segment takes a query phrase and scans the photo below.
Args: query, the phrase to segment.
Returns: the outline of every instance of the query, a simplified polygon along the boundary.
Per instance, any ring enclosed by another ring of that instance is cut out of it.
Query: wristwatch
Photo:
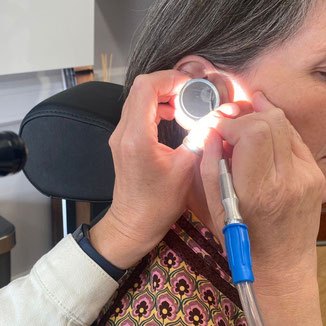
[[[118,281],[123,278],[123,277],[127,272],[127,270],[122,270],[118,268],[105,259],[104,257],[97,252],[90,242],[89,232],[90,226],[86,224],[81,224],[74,232],[72,235],[75,240],[84,252],[95,262],[115,280]]]

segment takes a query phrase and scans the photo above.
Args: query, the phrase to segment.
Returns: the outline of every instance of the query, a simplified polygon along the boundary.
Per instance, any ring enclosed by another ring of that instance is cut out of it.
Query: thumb
[[[225,214],[224,209],[221,203],[221,195],[219,183],[219,161],[222,157],[223,149],[223,144],[221,138],[215,129],[211,129],[209,136],[206,140],[204,148],[203,155],[200,168],[201,176],[206,197],[207,204],[211,217],[212,221],[215,226],[215,230],[214,234],[216,234],[222,245],[225,251],[224,246],[222,228],[223,230]]]
[[[222,157],[223,149],[223,145],[222,140],[216,130],[210,129],[209,135],[206,139],[200,169],[204,188],[206,195],[208,206],[210,209],[214,207],[218,201],[217,199],[220,197],[219,181],[219,172],[218,165],[219,161]]]

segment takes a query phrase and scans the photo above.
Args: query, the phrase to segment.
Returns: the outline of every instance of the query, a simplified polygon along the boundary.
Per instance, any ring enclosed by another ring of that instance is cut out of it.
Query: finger
[[[289,125],[291,136],[291,141],[292,151],[293,153],[296,157],[309,163],[313,163],[316,161],[315,160],[310,150],[307,145],[303,142],[302,138],[293,125],[289,123]]]
[[[253,108],[252,103],[251,103],[247,101],[236,101],[238,102],[234,102],[238,105],[239,109],[239,113],[237,117],[240,117],[245,115],[250,114],[254,112]]]
[[[311,163],[314,159],[308,147],[303,141],[301,137],[288,119],[286,119],[287,126],[289,133],[290,139],[290,143],[292,154],[301,159]],[[257,92],[254,96],[253,100],[254,104],[255,110],[259,112],[267,112],[275,109],[274,105],[269,101],[267,99],[262,92]]]
[[[222,157],[223,150],[222,139],[214,129],[211,129],[208,137],[205,142],[202,160],[200,166],[200,171],[208,207],[212,217],[214,219],[214,223],[219,226],[216,231],[223,229],[224,219],[224,210],[221,204],[221,198],[219,182],[219,172],[218,168],[219,164],[219,161]],[[216,220],[217,216],[222,218]]]
[[[239,115],[240,111],[240,110],[239,106],[235,103],[225,103],[218,107],[219,108],[215,111],[223,113],[223,115],[227,116],[228,117],[235,117]]]
[[[126,130],[142,130],[142,136],[145,137],[151,133],[153,128],[152,128],[151,124],[156,122],[157,111],[159,99],[164,97],[165,99],[178,93],[186,82],[189,80],[189,77],[175,70],[168,70],[151,73],[152,74],[137,76],[128,96],[128,103],[124,108],[125,111],[123,117],[126,121]]]
[[[289,123],[283,111],[275,106],[266,98],[262,92],[256,92],[253,96],[253,107],[257,114],[253,114],[252,118],[266,121],[270,127],[272,136],[273,144],[274,159],[275,165],[277,172],[283,175],[287,175],[291,172],[293,168],[291,139],[291,135],[289,127]]]
[[[210,207],[214,206],[218,200],[218,196],[220,196],[219,181],[219,170],[218,172],[219,161],[222,157],[223,149],[222,139],[214,129],[211,129],[207,138],[206,137],[200,169],[207,200],[209,208]]]
[[[204,175],[206,181],[213,179],[214,188],[216,183],[217,187],[213,189],[217,190],[218,185],[218,175],[219,177],[218,164],[219,160],[222,158],[223,150],[223,145],[222,140],[216,130],[210,128],[209,133],[205,141],[203,150],[203,154],[201,164],[201,170],[202,176]]]
[[[274,173],[276,173],[274,164],[273,143],[270,127],[266,121],[262,120],[249,119],[245,116],[237,119],[231,119],[223,117],[214,119],[219,120],[215,123],[217,132],[229,145],[233,147],[232,165],[237,167],[238,174],[250,179],[254,175],[256,180],[260,180],[264,178],[267,171],[272,169]]]
[[[159,124],[161,120],[173,120],[174,118],[174,114],[175,110],[171,105],[167,104],[159,104],[157,109],[157,113],[156,117],[155,122],[157,125]]]
[[[223,152],[225,157],[229,159],[231,159],[233,154],[233,146],[232,146],[225,141],[223,141]]]
[[[227,103],[223,104],[215,111],[220,112],[224,115],[224,116],[234,118],[240,117],[248,114],[253,113],[253,108],[251,103],[246,101],[236,101],[238,102],[231,103]]]

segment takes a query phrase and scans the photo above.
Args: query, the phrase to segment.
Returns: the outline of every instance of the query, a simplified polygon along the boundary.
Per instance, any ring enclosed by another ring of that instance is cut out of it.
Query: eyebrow
[[[326,47],[324,47],[316,51],[316,58],[313,62],[313,65],[317,67],[321,65],[326,65]]]

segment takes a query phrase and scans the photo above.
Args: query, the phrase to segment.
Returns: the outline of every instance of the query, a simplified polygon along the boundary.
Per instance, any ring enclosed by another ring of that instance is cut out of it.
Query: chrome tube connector
[[[243,221],[239,211],[239,201],[237,196],[235,192],[232,180],[232,176],[229,169],[228,162],[224,159],[219,160],[219,179],[222,201],[222,203],[226,214],[225,221],[225,225],[228,225],[232,223],[242,223]]]

